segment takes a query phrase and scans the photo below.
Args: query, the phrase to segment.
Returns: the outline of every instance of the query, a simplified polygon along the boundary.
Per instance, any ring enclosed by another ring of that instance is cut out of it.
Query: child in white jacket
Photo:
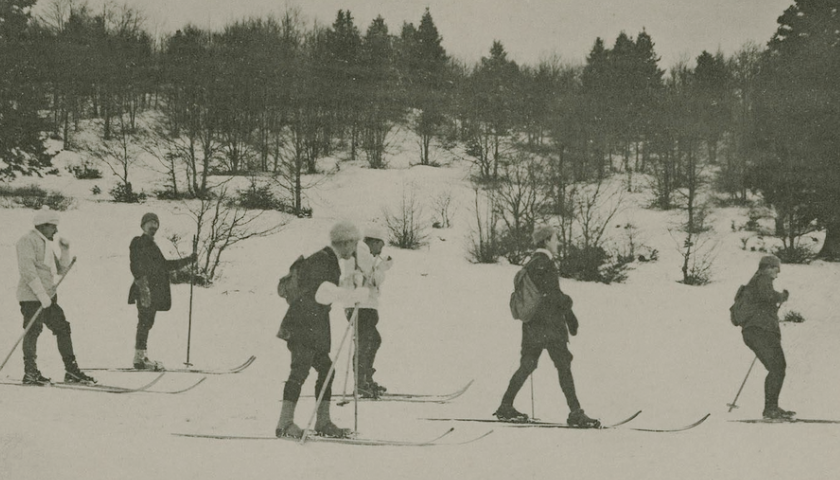
[[[365,232],[363,240],[358,244],[354,266],[346,270],[345,282],[368,288],[371,291],[367,301],[358,304],[358,362],[359,366],[358,391],[362,397],[374,398],[384,393],[387,389],[374,381],[372,377],[375,371],[373,365],[376,354],[381,344],[381,336],[377,329],[377,324],[379,319],[378,310],[381,288],[385,280],[385,272],[391,268],[393,261],[390,256],[382,258],[381,253],[387,239],[387,235],[381,227],[370,227]],[[348,320],[352,319],[354,308],[347,308],[346,313]]]

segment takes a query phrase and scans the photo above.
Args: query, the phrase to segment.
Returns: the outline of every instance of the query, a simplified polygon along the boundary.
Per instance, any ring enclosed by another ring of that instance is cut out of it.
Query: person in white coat
[[[16,244],[16,249],[20,278],[17,290],[17,298],[23,318],[23,329],[32,323],[23,340],[24,384],[43,385],[50,383],[50,379],[42,375],[37,366],[37,341],[45,325],[56,336],[58,348],[66,369],[64,381],[71,383],[96,383],[94,379],[80,370],[77,364],[72,343],[70,326],[62,309],[58,304],[56,289],[56,276],[65,274],[72,261],[69,241],[63,237],[58,240],[60,255],[55,252],[54,239],[58,229],[59,217],[57,212],[45,208],[38,211],[34,218],[34,228],[20,238]]]
[[[371,226],[365,230],[363,241],[358,244],[355,257],[355,274],[351,276],[345,275],[347,283],[351,280],[358,287],[364,287],[370,290],[369,300],[358,304],[358,363],[359,367],[358,390],[362,397],[375,398],[386,392],[386,388],[372,379],[376,370],[373,365],[382,341],[377,325],[379,320],[379,300],[386,273],[393,266],[393,259],[389,256],[382,257],[382,250],[387,240],[387,233],[380,226]],[[352,319],[354,308],[347,308],[345,312],[348,320]]]

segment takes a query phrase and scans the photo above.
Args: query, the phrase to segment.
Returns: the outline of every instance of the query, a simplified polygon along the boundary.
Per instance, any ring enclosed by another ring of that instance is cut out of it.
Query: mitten
[[[579,325],[578,319],[576,317],[573,311],[569,308],[565,316],[570,335],[575,336],[577,333]]]

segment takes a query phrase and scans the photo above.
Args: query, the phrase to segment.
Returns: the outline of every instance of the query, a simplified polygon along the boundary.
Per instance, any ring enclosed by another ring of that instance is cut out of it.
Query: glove
[[[789,292],[786,288],[782,293],[783,295],[782,302],[784,302],[788,300],[789,296]]]
[[[41,304],[42,308],[47,309],[52,305],[52,300],[51,298],[45,289],[39,278],[34,278],[28,285],[35,295]]]
[[[60,237],[58,241],[59,247],[63,250],[68,250],[70,246],[70,241],[63,237]]]
[[[579,324],[578,320],[575,315],[571,309],[569,309],[565,316],[570,335],[576,336],[578,330]]]
[[[356,271],[353,275],[353,282],[354,286],[359,287],[363,286],[364,284],[365,277],[363,273],[358,271]]]
[[[52,306],[52,299],[45,293],[38,293],[37,296],[40,302],[43,309],[47,309]]]
[[[350,298],[353,303],[361,303],[365,302],[369,300],[370,292],[368,288],[362,287],[357,287],[351,292]]]

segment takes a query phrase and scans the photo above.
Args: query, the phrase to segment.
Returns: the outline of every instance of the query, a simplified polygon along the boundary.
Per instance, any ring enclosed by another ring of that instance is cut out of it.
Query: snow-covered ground
[[[226,254],[222,278],[211,288],[195,288],[190,360],[207,368],[233,366],[256,354],[257,361],[241,374],[210,377],[196,389],[180,395],[111,395],[77,391],[0,386],[0,479],[271,479],[276,478],[463,479],[680,479],[837,478],[840,473],[840,425],[749,425],[728,420],[761,416],[764,369],[756,365],[732,414],[727,411],[753,357],[729,322],[727,310],[738,285],[750,279],[761,253],[742,251],[740,237],[729,225],[746,221],[743,209],[717,210],[715,227],[720,245],[711,286],[693,287],[680,284],[680,257],[667,228],[674,223],[672,214],[638,208],[628,208],[614,224],[635,223],[647,246],[659,250],[660,261],[636,265],[625,283],[608,285],[561,280],[562,288],[573,297],[581,331],[571,342],[576,385],[586,412],[608,423],[644,410],[632,425],[650,428],[682,426],[711,413],[704,425],[686,432],[665,434],[620,429],[600,431],[523,429],[480,423],[457,423],[451,441],[470,438],[495,427],[493,435],[469,445],[421,448],[369,447],[275,441],[223,441],[176,437],[172,432],[272,435],[290,362],[285,343],[274,337],[286,305],[275,293],[276,282],[296,256],[323,248],[332,222],[345,217],[363,223],[378,217],[410,187],[423,203],[448,190],[457,203],[453,228],[430,231],[429,245],[415,252],[386,247],[396,261],[383,290],[380,329],[384,342],[377,358],[377,380],[397,392],[448,393],[474,378],[475,382],[463,396],[448,404],[362,403],[357,407],[360,437],[421,440],[435,436],[450,426],[423,417],[490,417],[519,361],[519,324],[510,318],[507,303],[516,266],[469,264],[465,253],[473,199],[465,165],[456,161],[443,168],[407,167],[417,154],[407,148],[382,172],[344,163],[338,173],[309,193],[315,218],[294,220],[274,236],[252,240]],[[107,193],[115,179],[78,181],[62,170],[62,176],[33,181],[77,198],[76,207],[62,214],[59,234],[68,238],[79,261],[60,288],[59,299],[71,322],[77,355],[82,366],[130,366],[136,318],[134,307],[125,304],[129,285],[128,246],[145,211],[158,212],[163,224],[157,240],[166,255],[174,255],[165,237],[171,233],[192,234],[185,204],[152,200],[140,205],[117,205],[89,192],[96,183]],[[783,324],[783,342],[789,367],[781,404],[803,417],[840,419],[837,291],[840,284],[840,265],[817,262],[807,266],[784,266],[775,287],[792,292],[788,307],[804,314],[805,324]],[[13,244],[31,227],[32,210],[0,208],[0,350],[4,356],[22,331],[15,295],[18,277]],[[149,340],[149,356],[179,367],[186,353],[189,285],[173,286],[174,307],[159,316]],[[544,420],[564,422],[567,412],[551,361],[544,355],[534,378],[536,415]],[[51,334],[45,329],[39,341],[39,366],[45,375],[60,379],[64,371]],[[95,372],[101,383],[136,387],[152,379],[153,374]],[[160,174],[138,169],[134,182],[148,192],[160,188]],[[22,361],[19,349],[0,374],[1,379],[22,377]],[[174,389],[196,380],[195,376],[169,373],[157,386]],[[353,406],[333,407],[333,419],[341,426],[354,426]],[[334,353],[346,325],[341,309],[333,309]],[[314,399],[302,398],[297,414],[298,425],[307,421]],[[334,388],[338,396],[343,389],[346,356],[340,356]],[[520,410],[531,412],[528,383],[516,401]],[[314,389],[314,371],[304,387],[306,395]],[[282,215],[271,213],[263,221],[280,221]],[[643,193],[629,200],[644,203]]]

